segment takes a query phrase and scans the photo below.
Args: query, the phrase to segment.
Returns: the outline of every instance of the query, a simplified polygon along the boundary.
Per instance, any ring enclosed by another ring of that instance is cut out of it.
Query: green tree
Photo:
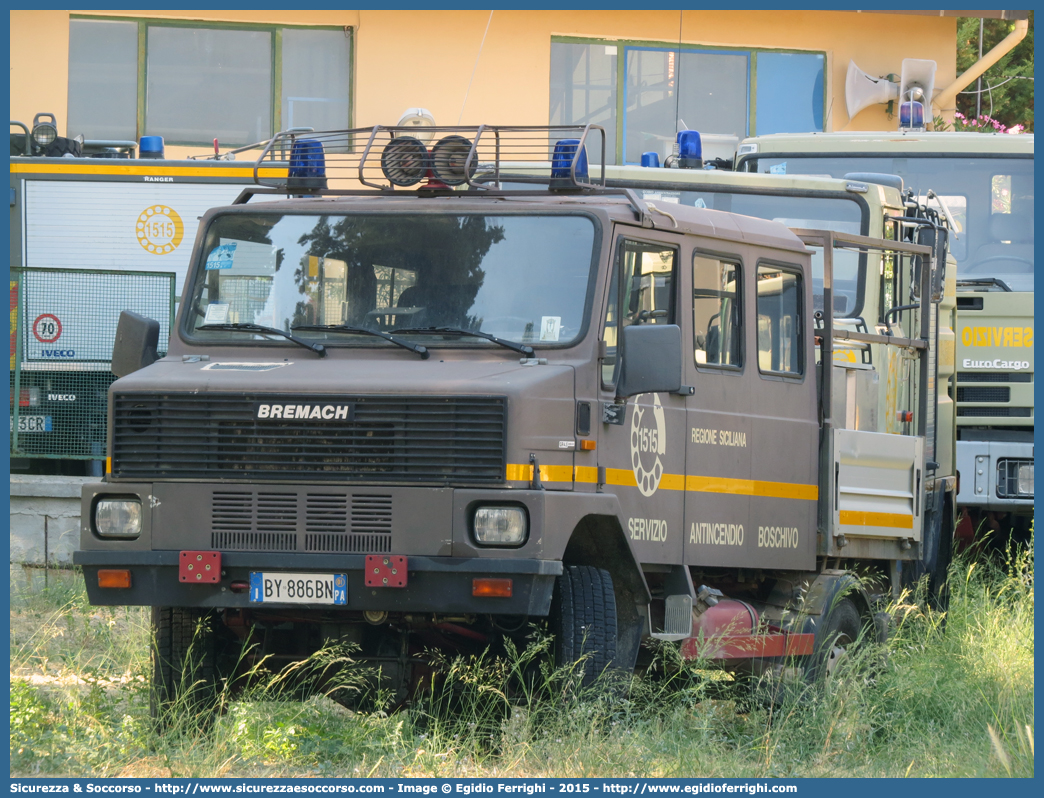
[[[980,112],[1008,128],[1018,124],[1025,127],[1026,132],[1034,132],[1034,88],[1033,11],[1029,11],[1027,35],[1020,43],[983,74]],[[960,17],[957,28],[957,74],[962,74],[978,60],[979,42],[979,17]],[[1015,22],[996,19],[984,19],[982,50],[984,55],[1013,30]],[[976,117],[976,95],[977,83],[973,83],[957,96],[957,110],[970,120]]]

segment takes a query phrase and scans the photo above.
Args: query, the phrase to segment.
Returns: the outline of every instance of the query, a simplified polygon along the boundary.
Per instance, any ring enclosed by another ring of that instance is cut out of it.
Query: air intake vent
[[[308,494],[306,498],[306,521],[305,528],[307,533],[345,533],[347,529],[347,496],[342,494]]]
[[[957,372],[957,382],[980,383],[1032,383],[1032,372],[965,372]]]
[[[495,484],[505,481],[506,397],[490,396],[316,396],[261,394],[117,394],[113,398],[113,444],[112,477],[118,479],[285,481],[376,483]],[[350,415],[339,418],[304,417],[305,411],[324,402],[351,407]],[[294,406],[300,417],[274,419],[258,416],[260,406]]]
[[[211,501],[211,548],[221,550],[258,551],[295,551],[297,547],[297,495],[287,493],[261,493],[255,496],[254,492],[240,491],[214,491]]]
[[[306,535],[305,546],[306,551],[336,553],[381,554],[392,553],[391,535],[376,534],[372,535],[360,534],[351,534],[347,535]]]
[[[381,533],[390,535],[392,527],[392,503],[391,496],[385,495],[360,495],[352,496],[352,510],[351,527],[353,533]]]
[[[956,414],[960,417],[1027,418],[1032,417],[1032,408],[1024,407],[964,407],[958,406]]]
[[[212,532],[212,548],[219,550],[234,551],[295,551],[297,547],[297,538],[296,534],[247,532]]]
[[[986,402],[1005,403],[1010,401],[1010,388],[1006,387],[964,387],[962,386],[957,388],[957,402]]]

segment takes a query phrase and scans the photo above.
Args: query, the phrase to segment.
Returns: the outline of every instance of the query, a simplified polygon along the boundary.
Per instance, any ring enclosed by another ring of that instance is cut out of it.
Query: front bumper
[[[1019,511],[1032,512],[1034,494],[1020,495],[1010,476],[1013,469],[1025,464],[1033,466],[1034,448],[1032,443],[986,441],[958,441],[956,445],[957,468],[960,475],[960,490],[957,497],[957,505],[1004,512]]]
[[[134,605],[221,608],[292,608],[297,610],[350,611],[381,610],[392,612],[498,614],[543,616],[548,614],[555,578],[564,572],[560,561],[528,559],[489,559],[413,556],[408,559],[408,584],[401,588],[367,587],[364,582],[365,555],[295,554],[290,559],[284,554],[245,552],[222,553],[220,582],[212,584],[187,584],[179,581],[179,551],[74,551],[73,562],[83,568],[90,604],[118,606]],[[249,582],[250,571],[344,573],[348,576],[347,605],[251,603],[248,592],[232,592],[232,582]],[[482,577],[511,578],[513,594],[509,597],[473,597],[471,580]],[[97,581],[99,569],[128,569],[131,573],[130,588],[100,588]]]

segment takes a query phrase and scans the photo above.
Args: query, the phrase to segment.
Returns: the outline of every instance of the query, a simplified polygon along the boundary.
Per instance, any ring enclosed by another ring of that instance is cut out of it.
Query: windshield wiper
[[[392,330],[394,333],[435,333],[455,335],[480,337],[528,356],[534,353],[533,347],[527,345],[501,339],[486,332],[469,330],[452,327],[418,327],[414,328],[400,328]]]
[[[204,330],[214,330],[243,331],[276,335],[280,336],[292,342],[317,353],[321,357],[326,357],[326,348],[320,344],[303,340],[281,329],[250,323],[221,323],[219,324],[204,324],[195,329]]]
[[[382,338],[405,349],[412,351],[421,356],[422,359],[427,359],[431,356],[426,347],[415,345],[397,338],[382,331],[341,324],[333,325],[298,325],[291,328],[295,330],[326,331],[336,331],[370,335]]]

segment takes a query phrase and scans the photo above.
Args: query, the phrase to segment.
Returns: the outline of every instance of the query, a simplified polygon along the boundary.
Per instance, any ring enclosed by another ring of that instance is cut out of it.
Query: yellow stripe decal
[[[172,166],[148,166],[125,164],[88,165],[74,164],[70,165],[52,164],[18,164],[10,164],[11,173],[90,175],[163,176],[245,178],[253,180],[254,172],[253,166],[207,168]],[[262,177],[285,177],[287,172],[286,168],[261,168],[258,175]]]
[[[913,516],[909,515],[860,511],[840,511],[840,525],[847,526],[880,527],[906,529],[913,529]]]
[[[573,482],[573,467],[562,465],[546,465],[540,464],[540,478],[542,482]],[[506,481],[532,481],[533,468],[532,464],[508,464],[506,468]]]
[[[578,466],[574,468],[574,481],[580,483],[597,484],[598,480],[598,469],[595,467]]]
[[[663,474],[658,489],[695,492],[722,493],[770,498],[781,498],[814,501],[818,500],[818,486],[814,485],[706,476],[687,476],[672,474]],[[596,484],[598,479],[598,470],[594,467],[575,467],[570,478],[568,466],[547,466],[541,465],[541,481],[574,482]],[[638,487],[633,471],[626,469],[606,468],[606,485]],[[532,465],[508,464],[507,469],[507,481],[530,481],[532,477]]]

